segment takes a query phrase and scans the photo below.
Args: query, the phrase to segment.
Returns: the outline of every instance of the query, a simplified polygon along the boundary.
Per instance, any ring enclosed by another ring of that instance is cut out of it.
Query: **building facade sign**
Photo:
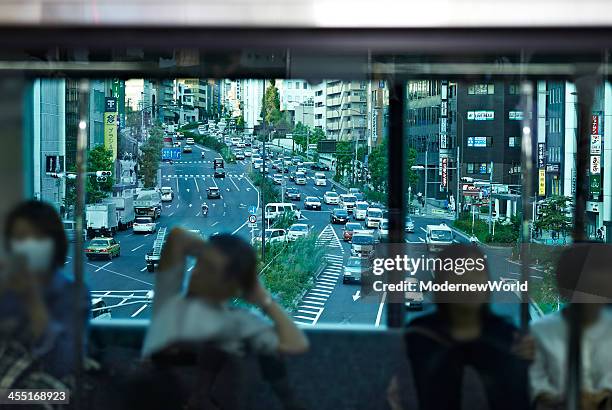
[[[106,149],[112,152],[112,159],[117,160],[117,122],[118,118],[117,109],[117,99],[113,97],[107,97],[105,100],[104,125],[104,145]]]
[[[494,111],[492,110],[480,110],[478,111],[467,111],[467,120],[473,121],[472,120],[478,121],[483,120],[494,120]]]

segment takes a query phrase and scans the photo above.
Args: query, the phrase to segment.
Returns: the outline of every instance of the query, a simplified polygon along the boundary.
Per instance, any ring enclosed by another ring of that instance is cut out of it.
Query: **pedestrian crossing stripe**
[[[179,178],[213,178],[213,175],[199,174],[194,175],[190,174],[174,174],[170,175],[169,174],[165,175],[162,175],[162,178],[168,179]],[[234,174],[226,173],[226,177],[234,177],[240,179],[245,178],[244,174]]]

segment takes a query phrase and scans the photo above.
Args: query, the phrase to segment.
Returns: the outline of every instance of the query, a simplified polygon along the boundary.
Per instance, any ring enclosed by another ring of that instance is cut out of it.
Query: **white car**
[[[246,157],[251,157],[252,153],[252,151],[247,149],[247,150],[244,151],[245,158]]]
[[[295,177],[295,184],[298,185],[305,185],[306,183],[306,177],[304,173],[302,172],[296,172]]]
[[[193,145],[195,143],[193,138],[192,137],[188,137],[187,139],[186,137],[186,144]]]
[[[381,209],[379,208],[368,208],[366,217],[365,221],[367,229],[368,228],[378,228],[380,222],[383,218],[383,213]]]
[[[309,196],[305,198],[304,203],[304,208],[307,209],[317,210],[321,210],[321,203],[318,197]]]
[[[354,208],[357,201],[357,199],[354,195],[350,194],[343,194],[340,197],[341,206],[347,210],[347,212],[352,213]]]
[[[320,172],[314,174],[316,175],[314,176],[315,180],[315,186],[325,186],[327,185],[327,181],[326,177],[324,173],[318,173]]]
[[[339,200],[340,200],[338,193],[337,193],[333,191],[327,191],[324,195],[323,199],[324,199],[325,204],[331,205],[335,205],[339,204]]]
[[[296,223],[291,226],[287,232],[288,240],[293,241],[306,236],[310,233],[310,229],[308,225],[300,223]]]
[[[384,240],[388,239],[388,220],[386,219],[382,219],[379,223],[378,230],[379,240]]]
[[[173,191],[171,187],[162,187],[161,190],[161,201],[164,202],[171,202],[173,199],[174,195]]]
[[[283,229],[265,229],[265,240],[266,244],[272,244],[286,242],[287,240],[287,232]],[[257,243],[261,244],[261,236],[254,238],[253,244]]]
[[[355,205],[353,212],[353,216],[355,220],[365,220],[365,219],[367,215],[367,210],[369,206],[367,202],[362,201],[358,201]]]
[[[133,233],[154,233],[157,229],[157,225],[151,217],[137,217],[133,223]]]

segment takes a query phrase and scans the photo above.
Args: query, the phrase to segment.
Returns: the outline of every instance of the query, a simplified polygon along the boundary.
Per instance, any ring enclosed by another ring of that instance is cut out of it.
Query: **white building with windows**
[[[280,107],[280,111],[294,111],[296,107],[307,102],[308,101],[313,99],[314,95],[314,91],[308,81],[304,80],[288,79],[290,80],[276,80],[276,85],[279,91]]]
[[[243,107],[242,110],[244,115],[245,125],[245,132],[252,134],[256,125],[260,125],[261,121],[261,111],[264,92],[264,81],[255,79],[244,79],[241,83],[241,99]]]

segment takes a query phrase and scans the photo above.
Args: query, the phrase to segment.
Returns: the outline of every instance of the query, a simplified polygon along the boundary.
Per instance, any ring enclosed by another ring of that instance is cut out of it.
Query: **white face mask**
[[[44,273],[48,272],[52,265],[55,249],[53,241],[49,238],[37,239],[13,240],[11,242],[11,247],[12,253],[23,256],[25,259],[27,269],[33,273]]]

